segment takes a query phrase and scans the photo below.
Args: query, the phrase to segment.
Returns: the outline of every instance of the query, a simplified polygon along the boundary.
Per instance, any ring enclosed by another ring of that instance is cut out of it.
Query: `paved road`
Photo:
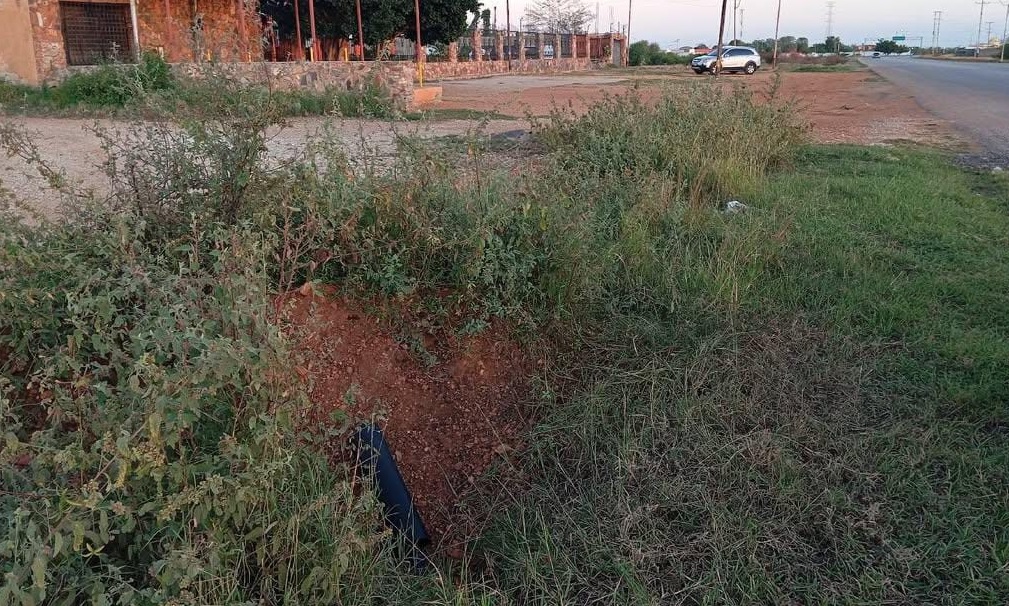
[[[924,108],[951,122],[971,139],[981,145],[990,161],[1000,162],[1003,167],[1009,166],[1009,63],[1004,64],[940,61],[906,57],[889,57],[866,61],[877,73],[910,92]]]

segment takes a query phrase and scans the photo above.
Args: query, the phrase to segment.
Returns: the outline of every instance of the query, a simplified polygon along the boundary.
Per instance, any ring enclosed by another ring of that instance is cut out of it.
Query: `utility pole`
[[[776,71],[779,46],[780,20],[782,4],[782,0],[778,0],[777,16],[776,21],[775,33],[774,48],[772,62],[772,66]]]
[[[509,69],[511,68],[512,50],[510,19],[510,0],[506,0],[506,39],[505,37],[506,45],[506,56],[509,63]]]
[[[993,21],[989,21],[987,22],[988,28],[988,33],[985,42],[986,45],[990,44],[991,38],[992,38],[991,33],[994,22]]]
[[[626,29],[626,42],[625,47],[629,48],[631,42],[630,38],[631,26],[632,2],[632,0],[628,0],[628,19]]]
[[[932,47],[933,51],[933,55],[937,55],[939,46],[941,22],[942,19],[943,11],[934,11],[934,21]]]
[[[726,21],[726,14],[728,6],[728,0],[722,0],[722,5],[718,40],[717,47],[717,52],[715,64],[715,77],[717,78],[721,72],[722,62],[722,53],[724,38],[724,33]]]
[[[742,0],[733,0],[733,44],[737,39],[737,30],[736,26],[737,22],[737,14],[739,11]]]
[[[744,31],[745,31],[744,27],[744,23],[745,9],[740,8],[740,19],[739,32],[739,36],[737,40],[741,41],[745,40]]]
[[[985,0],[980,0],[980,12],[978,29],[977,38],[977,46],[975,56],[979,57],[981,49],[981,34],[984,16]]]
[[[830,0],[827,4],[827,31],[826,36],[829,40],[833,35],[833,25],[835,2]]]
[[[1001,49],[1000,62],[1004,62],[1005,60],[1007,41],[1007,37],[1009,37],[1009,2],[1004,2],[1007,9],[1006,14],[1003,36],[1001,42]]]
[[[361,6],[361,0],[356,0],[356,13],[358,32],[359,59],[364,62],[364,49],[363,28],[363,24]]]

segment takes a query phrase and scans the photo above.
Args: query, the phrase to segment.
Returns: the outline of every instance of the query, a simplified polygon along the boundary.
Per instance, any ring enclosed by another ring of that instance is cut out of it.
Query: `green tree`
[[[364,40],[368,44],[374,45],[390,40],[399,34],[411,39],[415,39],[414,12],[414,2],[410,0],[361,0]],[[421,5],[421,35],[425,43],[448,43],[463,35],[469,26],[469,13],[479,14],[480,6],[478,0],[425,0]],[[348,38],[357,34],[356,8],[354,0],[315,0],[316,32],[321,36]],[[263,12],[275,20],[282,36],[290,36],[294,33],[293,1],[301,1],[300,10],[302,36],[307,39],[309,35],[308,12],[305,0],[265,0],[261,5]]]
[[[810,49],[809,39],[805,37],[801,37],[796,39],[794,43],[795,47],[795,52],[804,53],[808,53]]]
[[[880,39],[875,46],[875,51],[889,55],[892,54],[901,54],[906,52],[909,50],[907,46],[900,45],[896,42],[892,40],[888,40]]]

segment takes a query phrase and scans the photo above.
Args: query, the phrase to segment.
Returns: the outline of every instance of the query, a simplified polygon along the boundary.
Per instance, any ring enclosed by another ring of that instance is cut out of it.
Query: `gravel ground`
[[[285,127],[269,133],[267,154],[272,160],[279,161],[299,153],[309,139],[328,127],[352,157],[380,163],[387,162],[395,155],[398,138],[410,136],[435,137],[453,135],[466,135],[478,127],[478,123],[471,120],[456,120],[409,122],[393,122],[373,120],[329,120],[318,118],[294,119]],[[103,192],[107,187],[106,179],[99,166],[105,158],[100,141],[93,131],[94,126],[106,129],[130,129],[132,124],[126,122],[47,118],[8,118],[7,122],[29,131],[40,154],[52,167],[62,171],[78,187]],[[28,201],[51,217],[58,204],[58,196],[49,191],[37,173],[17,158],[11,158],[0,152],[0,187],[13,192],[19,199]],[[488,135],[524,129],[528,125],[522,120],[491,120],[483,128]]]

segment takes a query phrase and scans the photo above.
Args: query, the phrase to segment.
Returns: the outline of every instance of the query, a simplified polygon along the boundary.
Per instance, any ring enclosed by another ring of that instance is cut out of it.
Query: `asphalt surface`
[[[1009,62],[1004,64],[933,60],[910,57],[887,57],[864,60],[874,71],[894,84],[910,92],[925,109],[950,122],[966,136],[980,146],[981,154],[977,157],[982,163],[1009,168]]]

